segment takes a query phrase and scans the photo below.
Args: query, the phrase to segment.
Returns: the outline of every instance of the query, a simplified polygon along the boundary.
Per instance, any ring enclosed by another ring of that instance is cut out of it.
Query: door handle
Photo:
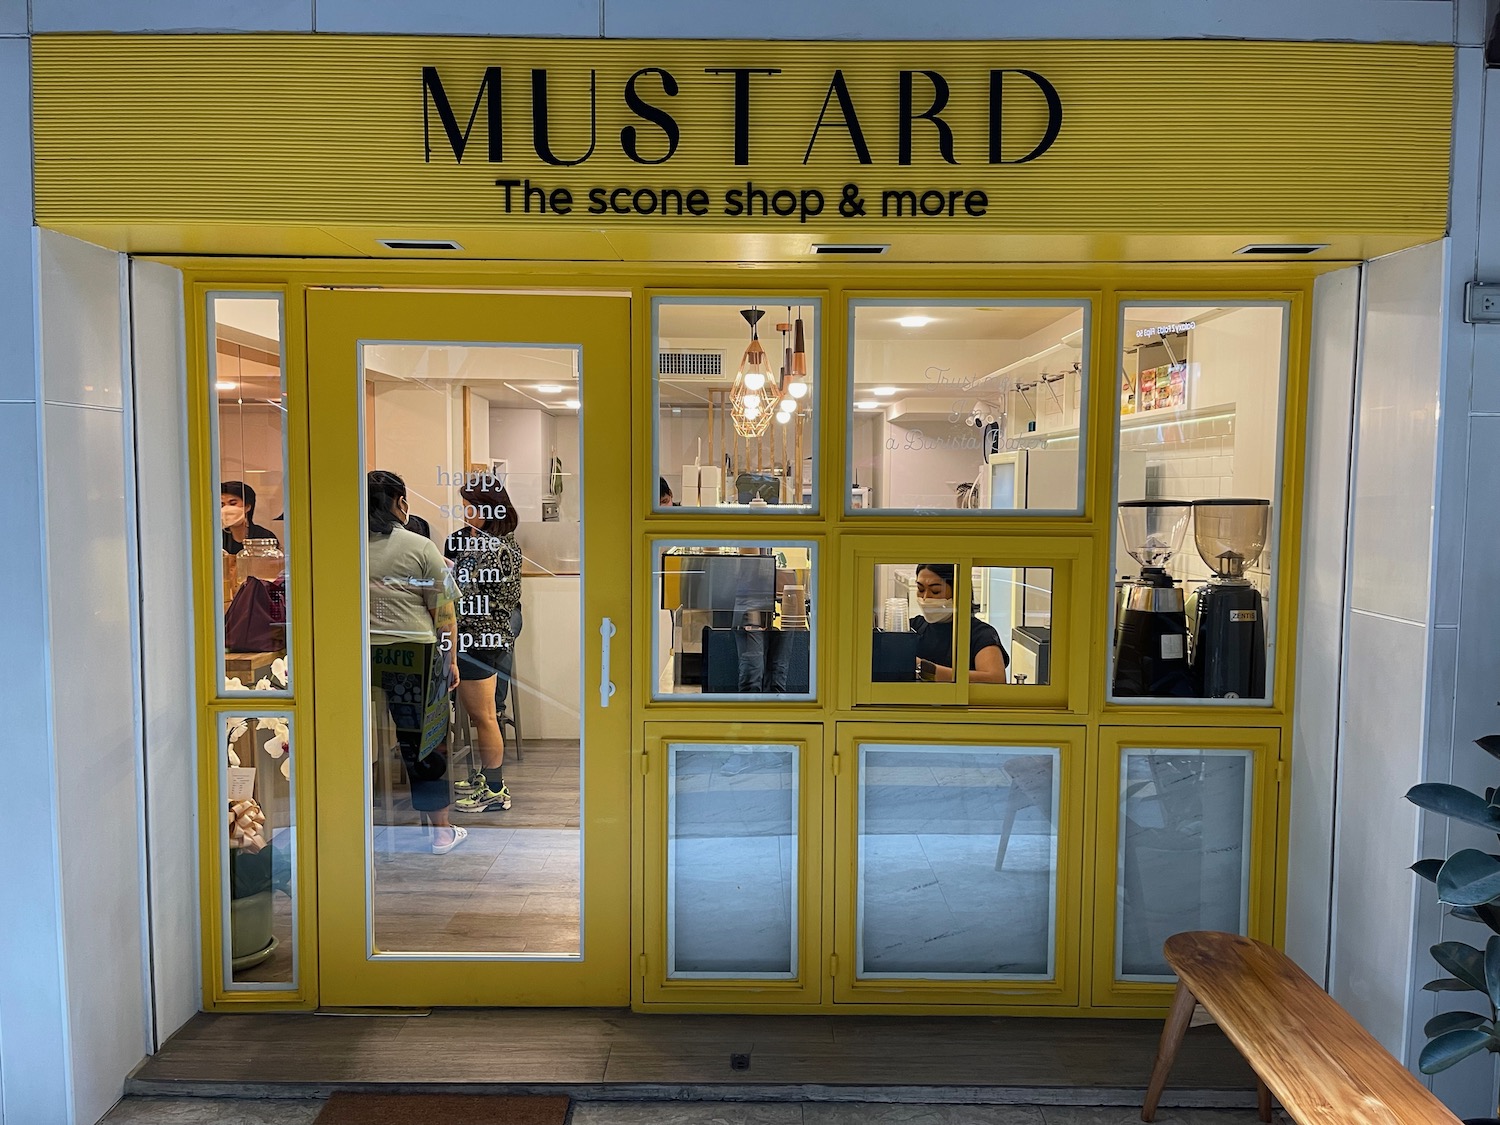
[[[599,629],[602,641],[601,648],[601,675],[599,688],[601,708],[607,708],[617,688],[610,678],[611,664],[611,640],[618,630],[610,617],[603,617]]]

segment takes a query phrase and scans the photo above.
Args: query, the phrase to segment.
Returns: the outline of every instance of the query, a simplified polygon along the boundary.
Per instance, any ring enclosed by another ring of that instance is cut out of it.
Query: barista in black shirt
[[[251,539],[270,539],[279,543],[275,533],[253,522],[257,495],[252,487],[242,481],[223,481],[221,488],[222,550],[237,555],[242,549],[245,541]]]
[[[956,568],[951,564],[923,563],[916,568],[916,586],[922,616],[910,619],[910,627],[918,636],[916,659],[918,679],[951,682],[955,679],[953,670],[955,600],[953,585]],[[1007,683],[1008,656],[995,628],[972,616],[969,625],[970,642],[969,681],[975,683]]]

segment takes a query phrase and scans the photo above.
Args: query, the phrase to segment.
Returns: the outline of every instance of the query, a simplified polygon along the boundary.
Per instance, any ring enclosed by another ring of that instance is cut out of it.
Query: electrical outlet
[[[1500,284],[1494,283],[1471,282],[1466,285],[1466,320],[1470,323],[1500,323]]]

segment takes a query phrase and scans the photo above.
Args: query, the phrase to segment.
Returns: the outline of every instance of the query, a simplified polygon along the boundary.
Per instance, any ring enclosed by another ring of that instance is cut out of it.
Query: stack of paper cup
[[[883,630],[891,632],[904,632],[908,630],[908,604],[906,598],[889,598],[885,600],[883,620]]]

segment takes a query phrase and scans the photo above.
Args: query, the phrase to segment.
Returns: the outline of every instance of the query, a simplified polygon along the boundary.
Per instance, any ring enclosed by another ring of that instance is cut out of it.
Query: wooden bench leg
[[[1164,1025],[1141,1114],[1142,1122],[1152,1122],[1168,1076],[1189,1024],[1196,1005],[1196,999],[1184,984],[1178,982],[1171,1006]]]
[[[1259,1118],[1261,1122],[1270,1123],[1272,1119],[1272,1097],[1270,1089],[1258,1074],[1256,1078],[1257,1089]]]

